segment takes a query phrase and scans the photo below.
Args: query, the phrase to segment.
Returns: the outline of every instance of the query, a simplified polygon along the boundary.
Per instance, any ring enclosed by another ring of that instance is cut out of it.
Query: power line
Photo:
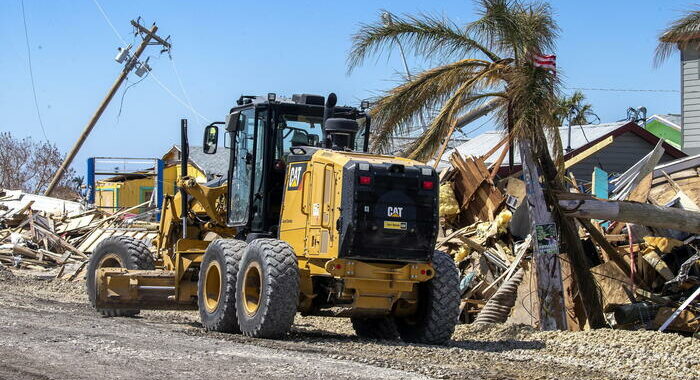
[[[122,112],[123,105],[125,96],[128,90],[132,87],[142,82],[150,73],[150,71],[147,71],[145,75],[140,79],[135,82],[130,84],[126,86],[123,92],[121,97],[120,104],[117,116],[117,123],[119,119]],[[128,84],[128,76],[126,80]]]
[[[26,20],[26,16],[24,4],[24,0],[21,0],[21,5],[23,20],[25,36],[25,40],[27,49],[29,70],[32,87],[34,103],[36,109],[37,115],[44,139],[48,141],[48,139],[40,112],[37,95],[32,63],[31,52],[28,34],[28,29]]]
[[[573,90],[595,91],[618,92],[642,92],[665,93],[678,93],[681,91],[677,90],[655,89],[626,89],[604,88],[595,88],[573,87],[565,87],[565,88]]]
[[[191,101],[186,90],[184,86],[180,75],[176,67],[176,65],[172,55],[170,55],[170,59],[172,67],[178,81],[181,90],[184,96],[185,100],[189,106],[190,109],[195,109],[192,105]],[[201,118],[195,114],[195,115],[199,119],[203,119]]]
[[[480,129],[488,123],[493,121],[493,117],[494,116],[490,117],[480,125],[477,127],[465,133],[466,132],[462,132],[462,128],[457,129],[466,137],[468,137],[468,135]]]
[[[176,101],[189,110],[200,117],[207,122],[212,122],[186,103],[164,84],[158,79],[155,73],[151,72],[149,76],[151,78]]]
[[[169,51],[172,47],[171,43],[157,35],[158,28],[155,23],[148,29],[135,20],[131,20],[131,24],[139,34],[141,41],[133,54],[129,53],[129,47],[122,49],[115,59],[119,63],[123,63],[124,67],[98,107],[86,125],[84,129],[56,172],[46,190],[44,195],[50,195],[53,190],[58,183],[91,132],[116,93],[123,83],[130,72],[136,67],[136,75],[145,74],[149,69],[147,64],[148,60],[140,61],[141,56],[149,45],[159,45],[163,46],[162,52]]]
[[[94,3],[102,15],[107,24],[108,24],[118,39],[120,39],[122,43],[123,43],[126,47],[127,43],[112,23],[111,21],[98,1],[99,0],[93,0]]]

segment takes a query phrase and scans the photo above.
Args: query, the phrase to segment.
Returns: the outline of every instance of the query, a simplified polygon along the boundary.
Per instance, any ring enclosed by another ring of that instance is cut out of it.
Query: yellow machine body
[[[412,313],[416,302],[415,283],[429,280],[432,267],[427,263],[377,263],[348,259],[339,259],[340,235],[337,226],[343,193],[343,169],[350,160],[369,163],[392,163],[407,166],[420,164],[409,159],[329,150],[319,150],[312,155],[308,161],[301,161],[290,164],[287,174],[285,191],[280,223],[280,239],[286,241],[293,247],[298,259],[301,277],[301,287],[300,312],[311,312],[312,299],[316,296],[312,282],[312,276],[331,276],[342,280],[343,285],[340,300],[349,302],[349,312],[353,315],[387,314],[393,310],[398,313]]]
[[[376,262],[339,257],[339,233],[336,228],[343,195],[343,168],[351,160],[369,163],[393,163],[405,166],[420,165],[416,161],[395,157],[319,149],[306,161],[290,163],[286,171],[285,189],[280,220],[279,239],[291,245],[298,259],[300,278],[299,311],[305,314],[318,314],[342,316],[409,315],[414,312],[418,297],[416,284],[430,280],[434,274],[430,262]],[[193,199],[190,203],[190,213],[209,216],[209,223],[188,225],[188,239],[182,239],[180,200],[180,194],[165,199],[158,236],[154,243],[157,260],[157,270],[129,270],[121,268],[101,268],[96,272],[97,288],[96,306],[100,308],[143,309],[197,309],[197,283],[200,263],[208,245],[215,238],[233,238],[236,234],[235,228],[226,228],[223,198],[227,193],[227,185],[212,188],[196,183],[193,179],[185,177],[179,183]],[[342,285],[337,294],[342,309],[333,313],[324,312],[313,307],[313,300],[318,296],[313,283],[313,277],[334,278]]]

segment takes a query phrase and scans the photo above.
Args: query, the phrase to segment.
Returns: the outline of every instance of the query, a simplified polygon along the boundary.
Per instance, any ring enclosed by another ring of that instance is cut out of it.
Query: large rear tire
[[[351,322],[357,336],[363,338],[381,340],[395,340],[399,338],[399,334],[394,320],[390,317],[382,317],[366,318],[352,317]]]
[[[299,297],[299,273],[297,259],[293,250],[287,243],[274,239],[263,238],[254,240],[248,245],[241,261],[240,268],[238,273],[236,298],[238,322],[242,333],[247,336],[258,338],[278,338],[286,334],[291,328],[297,309]]]
[[[100,309],[96,308],[96,271],[101,268],[112,267],[119,267],[128,269],[143,270],[151,270],[155,269],[154,259],[147,244],[141,240],[126,236],[116,236],[107,238],[101,241],[95,249],[90,257],[88,265],[86,282],[87,292],[92,306],[103,315],[110,317],[133,316],[138,314],[141,310],[111,309]]]
[[[435,251],[432,262],[436,275],[429,281],[419,284],[419,296],[417,313],[410,317],[395,319],[400,336],[406,342],[410,343],[433,344],[437,345],[444,344],[450,339],[458,322],[460,298],[459,285],[459,273],[453,259],[445,253],[440,251]]]
[[[210,243],[204,255],[200,270],[198,285],[198,305],[201,323],[206,330],[233,333],[240,333],[236,313],[236,302],[235,298],[237,275],[240,262],[246,247],[246,243],[242,241],[233,239],[218,239]]]

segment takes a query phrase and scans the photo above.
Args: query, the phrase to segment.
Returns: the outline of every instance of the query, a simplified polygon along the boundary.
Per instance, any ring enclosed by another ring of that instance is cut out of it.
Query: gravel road
[[[42,280],[26,276],[14,276],[0,269],[0,379],[89,379],[100,378],[205,379],[243,378],[250,379],[304,378],[361,379],[369,378],[558,379],[683,379],[700,378],[700,341],[677,335],[643,331],[600,330],[576,333],[564,332],[539,332],[525,326],[501,325],[459,325],[450,345],[444,347],[407,345],[401,342],[383,342],[363,340],[355,337],[348,320],[322,317],[298,317],[292,332],[285,340],[255,340],[236,335],[205,332],[200,326],[196,312],[144,311],[139,318],[102,318],[87,306],[82,283]]]

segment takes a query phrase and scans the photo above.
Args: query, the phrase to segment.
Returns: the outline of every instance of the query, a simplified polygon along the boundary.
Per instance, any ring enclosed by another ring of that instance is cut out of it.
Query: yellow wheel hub
[[[247,269],[244,276],[243,291],[243,303],[247,314],[251,316],[255,314],[259,308],[262,283],[261,269],[258,263],[252,263]]]
[[[206,269],[204,281],[205,285],[204,290],[204,302],[206,310],[211,313],[217,309],[219,303],[221,292],[221,269],[218,262],[212,261]]]
[[[103,268],[111,268],[109,267],[123,268],[124,266],[120,257],[116,254],[112,253],[107,253],[109,254],[104,255],[100,261],[97,267],[98,269]]]

